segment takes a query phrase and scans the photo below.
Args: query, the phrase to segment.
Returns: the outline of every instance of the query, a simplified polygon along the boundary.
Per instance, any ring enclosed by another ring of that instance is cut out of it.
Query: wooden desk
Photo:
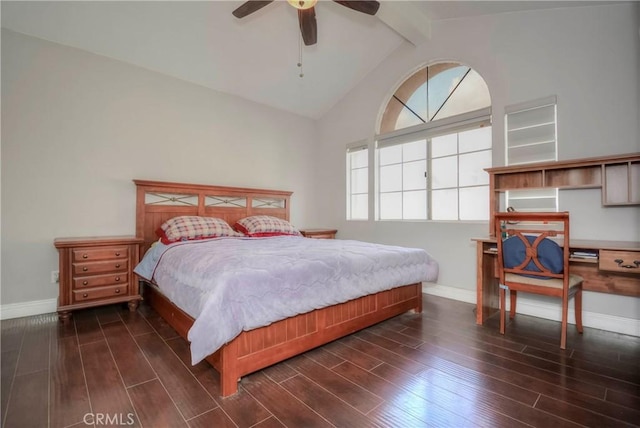
[[[584,277],[583,290],[640,297],[640,267],[635,267],[634,260],[640,262],[640,242],[585,240],[571,240],[570,251],[595,251],[598,255],[597,259],[570,258],[571,272]],[[477,256],[477,305],[476,322],[481,325],[489,317],[499,310],[498,290],[499,292],[496,264],[496,239],[492,237],[471,239],[476,242]],[[614,261],[619,259],[623,260],[622,264]],[[634,267],[623,267],[627,265]]]

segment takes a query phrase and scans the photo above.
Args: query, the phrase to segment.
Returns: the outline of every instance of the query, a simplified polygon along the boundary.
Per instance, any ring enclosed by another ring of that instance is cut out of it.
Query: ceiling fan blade
[[[364,13],[370,15],[375,15],[380,7],[380,3],[378,1],[370,0],[350,1],[346,1],[334,0],[335,2],[353,10]]]
[[[273,2],[273,0],[264,0],[266,1],[258,0],[249,0],[244,3],[239,7],[232,12],[233,15],[238,18],[242,18],[250,14],[255,12]]]
[[[301,34],[305,45],[308,46],[316,44],[317,40],[317,26],[315,12],[314,7],[304,10],[298,10],[298,16]]]

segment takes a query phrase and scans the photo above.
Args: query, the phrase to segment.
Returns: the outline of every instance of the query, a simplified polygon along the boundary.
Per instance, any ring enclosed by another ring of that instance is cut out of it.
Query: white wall
[[[319,126],[322,164],[318,187],[322,209],[322,223],[340,228],[339,237],[423,247],[440,262],[440,285],[462,289],[468,297],[475,291],[475,248],[470,238],[488,235],[488,223],[410,222],[345,222],[345,144],[367,138],[372,140],[381,110],[398,85],[422,65],[443,60],[458,61],[469,65],[481,74],[487,83],[492,97],[494,141],[494,166],[504,165],[504,106],[556,94],[558,101],[558,135],[560,160],[640,151],[639,110],[640,90],[639,82],[640,70],[639,3],[628,3],[515,13],[436,22],[432,26],[431,40],[420,46],[404,45],[372,72],[322,119]],[[640,207],[601,208],[598,193],[591,190],[579,190],[569,194],[561,192],[561,208],[570,210],[572,217],[572,237],[577,238],[624,240],[640,240]],[[608,314],[640,320],[640,299],[586,292],[584,310],[592,314]]]
[[[135,189],[132,178],[290,190],[294,192],[292,200],[292,222],[302,228],[311,208],[308,198],[313,188],[315,124],[310,120],[217,92],[124,63],[9,31],[2,30],[2,239],[1,298],[4,305],[58,298],[57,285],[50,283],[50,272],[58,269],[58,256],[53,244],[54,237],[135,234]]]
[[[494,116],[494,165],[502,165],[504,106],[554,94],[558,95],[560,158],[565,159],[640,151],[640,75],[639,3],[631,3],[487,16],[433,23],[431,40],[419,48],[405,43],[317,123],[117,61],[3,30],[2,35],[2,88],[1,205],[2,209],[1,306],[57,298],[57,287],[49,282],[50,271],[57,269],[57,254],[52,242],[56,236],[134,234],[135,206],[134,178],[285,189],[294,191],[292,221],[299,227],[329,226],[339,228],[339,237],[426,248],[441,263],[439,285],[472,297],[475,287],[475,248],[470,238],[487,235],[487,223],[410,222],[345,222],[345,144],[367,138],[372,139],[380,110],[398,85],[419,66],[444,59],[467,63],[485,78],[492,96]],[[586,190],[561,193],[561,205],[572,212],[574,238],[640,240],[640,208],[600,208],[596,191]],[[584,309],[591,313],[640,319],[640,299],[587,292]]]

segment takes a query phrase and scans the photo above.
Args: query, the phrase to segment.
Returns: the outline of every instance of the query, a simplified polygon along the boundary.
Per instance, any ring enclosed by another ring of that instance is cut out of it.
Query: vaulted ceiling
[[[319,39],[316,45],[301,48],[296,10],[284,1],[277,1],[242,19],[234,18],[231,13],[243,1],[1,1],[2,27],[126,62],[216,90],[312,118],[319,118],[344,96],[374,68],[403,43],[419,44],[430,38],[430,27],[433,21],[512,11],[577,5],[584,2],[515,1],[382,1],[378,14],[373,17],[353,11],[331,1],[322,0],[315,6]],[[300,55],[304,76],[300,78]]]

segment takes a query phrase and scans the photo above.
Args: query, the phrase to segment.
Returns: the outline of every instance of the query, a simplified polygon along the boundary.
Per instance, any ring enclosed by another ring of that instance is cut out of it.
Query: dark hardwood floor
[[[2,426],[8,428],[89,426],[200,427],[305,427],[326,426],[349,427],[526,427],[615,427],[640,426],[640,338],[586,328],[582,337],[570,325],[567,351],[559,350],[559,323],[521,315],[508,325],[506,336],[499,336],[496,317],[483,326],[475,325],[474,305],[425,295],[423,314],[405,314],[241,379],[240,393],[225,399],[219,398],[218,375],[207,363],[190,366],[188,345],[154,311],[144,305],[134,314],[117,305],[75,312],[71,322],[63,326],[53,314],[1,321],[1,404]]]

